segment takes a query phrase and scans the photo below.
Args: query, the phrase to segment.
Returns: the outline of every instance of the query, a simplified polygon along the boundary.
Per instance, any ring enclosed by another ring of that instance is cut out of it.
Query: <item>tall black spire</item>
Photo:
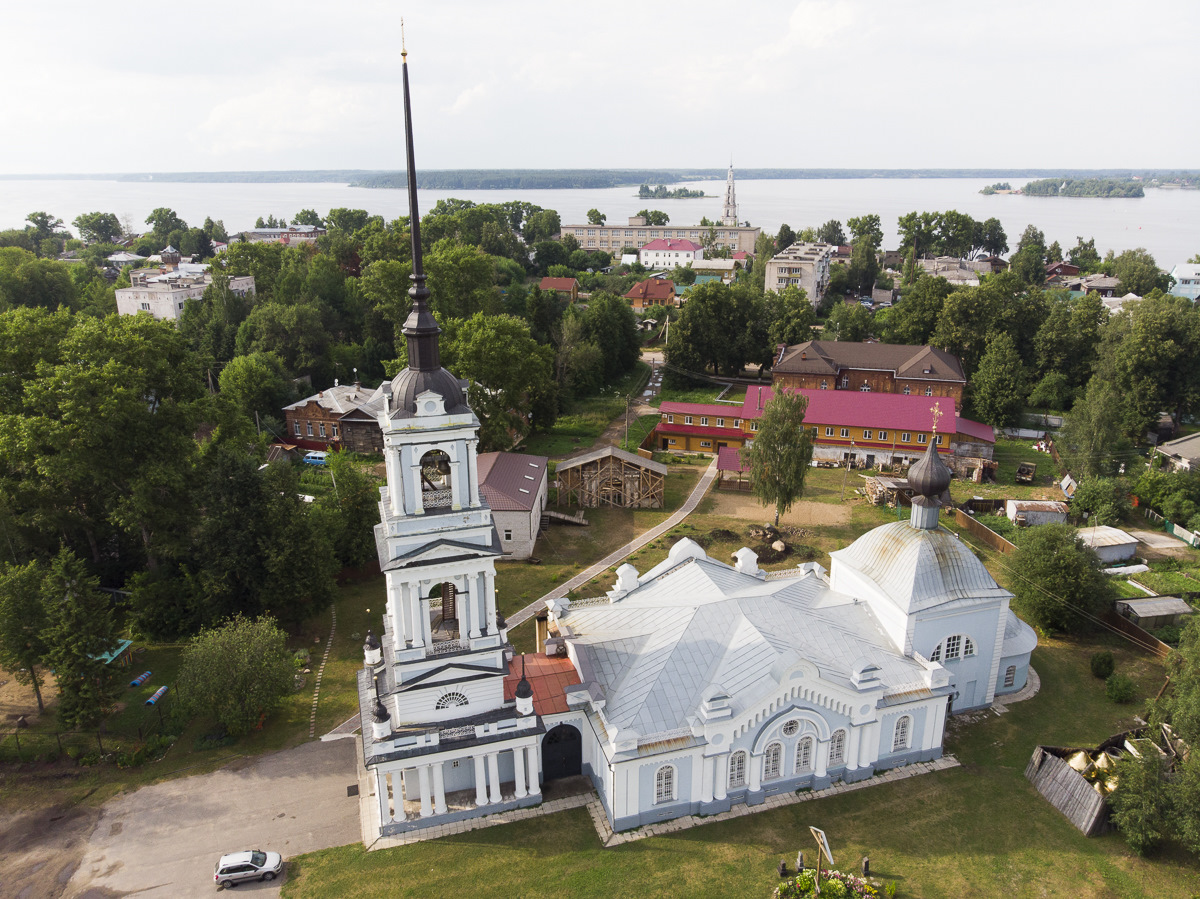
[[[441,368],[438,338],[440,329],[428,306],[430,292],[426,286],[426,276],[423,270],[416,182],[414,147],[406,48],[402,56],[405,131],[406,129],[407,183],[409,197],[413,271],[409,279],[414,283],[408,292],[413,302],[412,309],[403,329],[407,342],[409,369],[422,371],[436,371]]]

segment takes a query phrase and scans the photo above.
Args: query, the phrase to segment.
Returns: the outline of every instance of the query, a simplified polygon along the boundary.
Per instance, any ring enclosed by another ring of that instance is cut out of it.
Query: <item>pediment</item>
[[[413,679],[403,682],[398,689],[398,693],[421,689],[434,689],[449,684],[490,677],[505,677],[505,672],[494,668],[457,663],[448,665],[424,672]]]
[[[384,571],[403,568],[424,566],[441,562],[457,561],[475,558],[491,558],[500,554],[495,547],[444,539],[440,539],[424,545],[410,552],[390,559],[384,567]]]

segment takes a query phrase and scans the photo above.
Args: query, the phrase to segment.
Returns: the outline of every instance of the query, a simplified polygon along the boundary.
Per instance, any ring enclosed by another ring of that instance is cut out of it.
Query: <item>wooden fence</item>
[[[1170,654],[1171,647],[1131,621],[1118,615],[1114,609],[1108,609],[1101,615],[1101,619],[1108,625],[1125,635],[1136,645],[1145,651],[1164,659]]]
[[[986,545],[1004,554],[1010,554],[1016,550],[1016,546],[999,534],[991,530],[959,508],[954,508],[954,522],[970,533]]]

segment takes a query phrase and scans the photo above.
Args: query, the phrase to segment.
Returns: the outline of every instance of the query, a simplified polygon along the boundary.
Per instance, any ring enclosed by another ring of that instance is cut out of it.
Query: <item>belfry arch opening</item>
[[[452,467],[449,455],[441,450],[435,449],[429,451],[422,456],[420,465],[422,497],[422,507],[426,509],[452,506]]]

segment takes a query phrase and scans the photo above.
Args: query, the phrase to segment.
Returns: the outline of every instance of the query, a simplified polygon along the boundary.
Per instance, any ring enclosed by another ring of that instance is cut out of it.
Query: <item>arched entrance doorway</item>
[[[542,742],[542,775],[544,781],[580,775],[582,771],[582,738],[579,730],[572,725],[561,724],[548,731]]]

